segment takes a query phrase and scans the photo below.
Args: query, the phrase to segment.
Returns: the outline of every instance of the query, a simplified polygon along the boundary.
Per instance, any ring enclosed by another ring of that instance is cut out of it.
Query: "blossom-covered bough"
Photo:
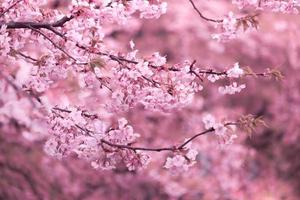
[[[18,126],[18,132],[31,141],[45,141],[44,150],[48,155],[63,159],[75,155],[79,158],[86,160],[96,169],[119,169],[125,166],[131,172],[150,165],[152,153],[167,155],[166,161],[159,163],[176,174],[188,171],[197,161],[196,157],[201,151],[197,143],[202,135],[215,135],[219,143],[230,146],[237,137],[239,131],[251,134],[261,125],[265,125],[260,115],[236,115],[236,119],[232,120],[206,113],[202,113],[198,123],[201,128],[188,133],[183,137],[178,137],[177,141],[157,138],[152,143],[144,141],[144,134],[138,134],[128,118],[138,110],[142,112],[169,116],[194,104],[195,99],[207,90],[215,90],[219,95],[235,94],[247,90],[246,79],[250,77],[250,82],[259,78],[268,78],[270,82],[284,78],[278,69],[272,68],[264,70],[255,70],[247,66],[241,66],[239,59],[229,67],[205,67],[198,65],[199,60],[185,60],[176,64],[167,61],[168,57],[163,56],[158,51],[144,57],[137,48],[133,40],[128,41],[130,48],[126,49],[113,35],[115,31],[128,30],[133,20],[143,19],[157,19],[167,12],[167,3],[159,0],[112,0],[103,1],[73,0],[67,1],[7,0],[0,4],[0,127],[1,133],[9,133],[11,127]],[[219,42],[229,41],[238,37],[240,32],[253,28],[258,28],[259,16],[263,11],[269,11],[289,13],[296,13],[299,5],[297,1],[268,1],[264,0],[252,1],[231,1],[241,9],[248,9],[253,11],[238,17],[231,12],[222,19],[215,19],[207,17],[198,9],[196,1],[188,0],[191,6],[201,19],[217,25],[221,32],[216,34],[211,34],[211,39],[215,39]],[[173,136],[171,131],[168,135]]]
[[[95,81],[99,80],[100,86],[105,85],[112,92],[111,96],[112,104],[108,103],[109,110],[116,113],[120,110],[128,110],[140,102],[147,109],[166,111],[184,106],[189,103],[195,93],[203,88],[200,84],[206,76],[211,82],[223,78],[238,78],[244,75],[264,76],[275,75],[269,71],[265,73],[245,73],[236,62],[233,68],[222,72],[218,72],[211,69],[205,70],[194,67],[196,61],[168,67],[165,58],[156,53],[149,59],[140,59],[136,57],[136,50],[126,55],[119,55],[105,51],[105,46],[96,43],[102,41],[99,36],[104,34],[101,29],[101,22],[92,16],[91,10],[97,12],[109,21],[113,20],[118,21],[120,16],[114,16],[118,9],[124,9],[128,5],[129,14],[134,13],[136,9],[141,11],[141,17],[154,18],[165,12],[164,4],[151,5],[145,1],[134,1],[126,3],[98,4],[75,3],[71,8],[71,13],[53,22],[40,22],[36,20],[26,21],[11,21],[11,16],[21,14],[16,7],[32,9],[36,12],[44,12],[43,8],[34,10],[32,3],[28,2],[17,1],[7,8],[2,14],[7,22],[1,22],[1,29],[6,35],[4,43],[6,51],[3,55],[15,60],[14,54],[19,55],[26,60],[32,61],[37,68],[35,74],[30,74],[22,89],[17,89],[16,83],[6,77],[5,72],[1,73],[5,81],[14,88],[16,93],[22,92],[32,102],[35,98],[41,103],[40,107],[45,106],[40,98],[45,96],[36,93],[45,93],[57,80],[65,78],[64,73],[69,70],[87,80],[79,86],[82,90],[89,87],[96,88]],[[125,160],[131,169],[136,169],[134,165],[139,163],[142,158],[136,150],[149,151],[161,151],[165,150],[177,152],[184,149],[187,144],[200,135],[222,129],[221,133],[215,133],[222,136],[226,126],[237,124],[232,122],[210,127],[205,131],[195,135],[182,144],[177,146],[158,148],[135,147],[130,145],[135,141],[136,137],[131,126],[125,126],[121,121],[117,130],[111,129],[101,132],[96,128],[90,130],[86,127],[102,123],[97,117],[90,120],[91,125],[82,118],[89,117],[84,112],[59,109],[53,106],[51,114],[55,116],[49,116],[49,123],[53,124],[50,130],[54,132],[48,141],[45,148],[48,153],[59,156],[63,156],[72,151],[77,152],[79,156],[94,157],[98,163],[101,152],[111,152],[105,155],[109,161],[104,161],[104,165],[115,165],[107,162],[116,163],[118,159]],[[26,44],[23,40],[32,40],[36,42],[48,43],[45,51],[55,55],[45,55],[37,59],[22,53],[20,49],[26,49]],[[234,81],[231,85],[218,88],[222,94],[233,94],[245,88],[244,84],[239,86]],[[19,35],[18,32],[7,32],[11,29],[24,29],[25,34],[30,32],[34,37],[38,37],[38,42],[30,35],[26,36]],[[81,24],[74,28],[73,24],[76,19],[80,21],[91,21],[89,25]],[[190,1],[201,17],[209,21],[220,23],[225,20],[211,20],[202,16],[192,1]],[[86,38],[78,37],[80,33],[84,33],[88,30],[93,31],[94,34],[89,33]],[[56,111],[64,111],[70,115],[67,119]],[[72,55],[65,50],[69,45],[74,47],[70,49],[76,55]],[[23,92],[24,88],[32,94],[33,98],[29,97],[27,92]],[[112,147],[111,151],[105,148],[104,145]],[[68,32],[68,21],[72,29]],[[13,36],[17,38],[16,41],[10,40]],[[92,83],[87,85],[88,78]],[[117,153],[114,148],[121,150]],[[48,16],[55,15],[49,12]],[[87,141],[92,140],[92,145]],[[48,17],[42,17],[43,21]],[[94,57],[95,54],[102,57]],[[79,143],[87,143],[85,146]],[[127,157],[133,157],[130,161]],[[81,38],[86,41],[77,40]],[[72,141],[69,139],[73,135]],[[74,142],[79,144],[74,146]],[[55,29],[60,28],[64,30]]]

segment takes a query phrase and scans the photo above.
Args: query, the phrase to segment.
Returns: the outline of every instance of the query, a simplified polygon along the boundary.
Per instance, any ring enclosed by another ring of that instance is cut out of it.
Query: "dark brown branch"
[[[147,151],[161,152],[162,151],[179,151],[183,149],[184,149],[185,146],[193,140],[202,135],[212,132],[216,131],[215,130],[214,128],[211,128],[195,135],[182,144],[177,146],[166,147],[158,148],[138,147],[135,147],[128,145],[114,144],[102,139],[101,142],[102,142],[112,147],[114,147],[124,149],[136,150]]]
[[[197,73],[203,74],[218,75],[218,76],[227,75],[227,72],[226,71],[220,72],[214,71],[210,69],[206,70],[201,70]]]
[[[54,46],[55,47],[61,51],[71,59],[74,61],[76,61],[76,59],[68,53],[62,48],[60,47],[54,42],[45,34],[38,29],[40,29],[44,28],[49,30],[55,34],[63,38],[65,38],[63,34],[53,28],[57,27],[61,27],[67,22],[74,18],[74,17],[72,14],[70,17],[66,16],[55,22],[51,23],[47,23],[31,22],[7,22],[9,23],[0,22],[0,27],[2,27],[4,25],[8,26],[7,27],[7,29],[18,29],[27,28],[32,30],[40,34],[46,39],[51,42]]]
[[[51,23],[34,22],[30,21],[26,21],[14,22],[14,21],[6,23],[4,22],[0,22],[0,27],[4,25],[8,26],[7,27],[7,29],[19,29],[31,27],[35,29],[43,29],[41,28],[47,29],[52,31],[54,30],[50,30],[56,27],[61,27],[67,22],[74,18],[74,16],[72,15],[69,17],[65,16],[59,20],[55,22]]]
[[[73,19],[74,17],[72,14],[71,16],[67,17],[69,16],[65,16],[59,20],[51,24],[49,24],[53,27],[61,27],[67,22]]]
[[[66,16],[63,17],[59,20],[55,22],[51,23],[34,22],[28,21],[14,22],[14,21],[6,23],[4,22],[0,22],[0,27],[2,27],[4,25],[8,26],[7,27],[7,29],[21,29],[25,28],[36,29],[47,29],[54,33],[55,34],[65,39],[66,39],[64,35],[55,29],[57,27],[63,27],[64,24],[74,18],[74,17],[72,14],[70,17]]]
[[[176,148],[178,149],[182,149],[189,143],[193,140],[200,136],[210,132],[212,132],[216,130],[213,128],[211,128],[207,130],[197,134],[192,137]]]
[[[203,81],[203,80],[200,76],[200,75],[196,73],[193,69],[194,66],[196,62],[196,60],[194,60],[190,66],[189,73],[193,74],[199,79],[201,80],[199,81]]]
[[[136,151],[136,150],[147,151],[153,151],[157,152],[166,151],[176,151],[177,149],[177,147],[176,146],[172,147],[158,148],[153,148],[139,147],[135,147],[127,145],[115,144],[110,142],[103,139],[102,138],[101,142],[108,145],[112,147],[114,147],[122,149],[128,149]]]

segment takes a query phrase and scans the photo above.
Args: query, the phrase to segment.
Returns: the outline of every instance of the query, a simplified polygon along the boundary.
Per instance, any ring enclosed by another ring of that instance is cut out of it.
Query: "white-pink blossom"
[[[244,70],[240,68],[238,63],[235,63],[233,68],[232,68],[228,70],[227,71],[227,75],[228,77],[237,78],[241,77],[244,73]]]
[[[221,78],[219,75],[213,74],[209,74],[207,77],[208,80],[213,83]]]
[[[215,123],[213,127],[215,131],[215,133],[216,135],[221,137],[225,135],[227,128],[221,123],[216,123],[216,125]]]
[[[205,114],[202,118],[202,122],[204,123],[205,129],[208,129],[214,127],[214,126],[216,122],[215,117],[214,119],[213,115],[209,114]]]
[[[235,83],[234,81],[232,84],[224,86],[219,87],[218,90],[221,94],[225,95],[226,94],[233,94],[241,92],[242,89],[246,88],[246,85],[245,84],[237,85],[236,81]]]

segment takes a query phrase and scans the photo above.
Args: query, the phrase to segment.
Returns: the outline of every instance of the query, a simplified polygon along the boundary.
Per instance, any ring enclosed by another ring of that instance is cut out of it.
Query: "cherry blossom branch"
[[[62,37],[64,37],[65,36],[61,33],[55,30],[54,28],[58,27],[62,27],[65,23],[73,19],[74,17],[74,15],[70,15],[72,16],[65,16],[63,17],[59,20],[55,22],[51,23],[44,23],[27,21],[15,22],[14,21],[6,23],[4,22],[0,22],[0,27],[2,27],[4,25],[8,26],[7,27],[7,29],[21,29],[26,28],[24,29],[31,27],[35,29],[43,29],[41,28],[47,29],[58,35]]]
[[[205,75],[211,75],[224,76],[228,76],[228,75],[227,71],[215,71],[211,69],[195,71],[194,68],[196,61],[195,59],[191,64],[189,73],[191,73],[193,74],[202,81],[204,81],[203,80],[200,75],[200,74]],[[137,64],[140,62],[136,61],[127,59],[120,56],[116,56],[111,54],[100,52],[96,53],[94,54],[96,54],[109,57],[110,59],[115,61],[119,63],[120,64],[122,64],[122,61],[126,62],[130,64]],[[283,75],[278,75],[281,77],[276,77],[277,76],[273,73],[275,72],[274,70],[270,70],[267,72],[260,73],[254,72],[251,69],[247,68],[248,73],[245,73],[245,76],[253,76],[268,77],[273,75],[275,78],[281,79]],[[172,67],[171,68],[167,68],[163,66],[157,66],[150,64],[149,65],[150,67],[156,69],[174,71],[180,71],[180,69]],[[88,50],[87,48],[80,46],[79,47],[83,49]],[[278,71],[276,72],[280,74],[280,72]]]
[[[110,142],[103,139],[102,138],[101,142],[108,145],[112,147],[120,148],[121,149],[129,149],[134,151],[138,150],[145,151],[153,151],[157,152],[166,151],[173,151],[180,150],[175,146],[171,147],[157,148],[138,147],[135,147],[127,145],[115,144]]]
[[[61,27],[67,22],[74,18],[74,14],[70,16],[64,16],[59,20],[53,23],[48,23],[26,22],[10,22],[6,24],[7,28],[28,28],[42,35],[46,39],[51,42],[54,47],[60,50],[71,59],[76,62],[77,60],[71,55],[58,45],[49,37],[38,29],[44,28],[49,30],[53,32],[53,33],[62,37],[66,40],[65,36],[53,28],[56,27]],[[138,64],[139,62],[134,60],[130,60],[120,56],[118,56],[103,52],[96,52],[93,50],[91,50],[87,47],[82,46],[76,43],[76,46],[90,53],[97,54],[97,55],[106,56],[124,66],[123,61],[132,64]],[[212,69],[206,70],[194,70],[193,68],[196,62],[196,59],[190,64],[190,69],[188,73],[194,74],[199,80],[203,81],[200,75],[211,75],[224,76],[228,76],[228,73],[226,71],[220,72],[213,71]],[[157,66],[150,63],[149,62],[148,66],[154,69],[174,71],[182,71],[173,67],[169,68],[162,66]],[[254,73],[252,72],[244,75],[260,76],[265,77],[270,75],[270,73]],[[143,76],[144,79],[152,84],[156,87],[160,84],[148,78]],[[192,0],[190,0],[193,6],[199,14],[203,19],[203,16]],[[250,16],[245,16],[247,17],[240,18],[240,20],[249,20]],[[216,22],[220,22],[223,20],[211,20],[210,21]],[[86,62],[84,63],[75,63],[78,64],[82,64],[86,65],[90,62]],[[30,59],[30,57],[19,54],[25,58]],[[204,17],[205,20],[209,18]],[[110,90],[110,88],[104,85],[106,87]]]
[[[194,60],[191,64],[190,66],[189,73],[193,74],[202,81],[204,80],[200,77],[200,75],[196,73],[193,69],[194,66],[196,62],[196,60]]]
[[[191,142],[200,136],[215,131],[215,128],[212,127],[195,135],[191,137],[187,140],[180,144],[167,147],[154,148],[150,147],[137,147],[129,145],[120,144],[116,144],[103,139],[100,140],[101,142],[112,147],[122,149],[127,149],[135,151],[137,150],[144,151],[151,151],[155,152],[168,151],[178,151],[182,150]],[[67,109],[63,109],[58,107],[51,108],[53,113],[61,118],[65,118],[63,116],[56,112],[54,111],[58,111],[67,113],[71,113],[72,111]],[[79,125],[74,123],[75,127],[76,127],[82,131],[83,131],[92,137],[92,133],[95,134],[95,132]],[[84,116],[91,119],[91,115],[93,118],[98,118],[98,116],[93,114],[89,114],[89,113],[83,111],[81,116]],[[230,126],[234,125],[234,126],[238,125],[238,122],[228,122],[224,124],[224,127]],[[105,132],[108,133],[113,130],[112,128]]]
[[[26,22],[16,22],[0,23],[0,28],[2,25],[6,25],[8,29],[28,28],[42,35],[46,39],[52,43],[55,47],[61,51],[71,59],[74,61],[78,61],[62,48],[59,46],[50,38],[44,33],[39,30],[43,28],[47,29],[60,36],[66,39],[63,34],[59,32],[54,29],[56,27],[61,27],[67,22],[73,19],[74,15],[70,16],[64,16],[59,20],[55,22],[51,23]],[[97,55],[106,56],[120,64],[124,64],[121,62],[126,62],[132,64],[138,64],[139,62],[134,60],[130,60],[123,57],[103,52],[95,52],[90,50],[86,47],[77,44],[76,46],[84,50]],[[210,75],[227,76],[227,71],[220,72],[214,71],[210,69],[208,70],[201,70],[197,72],[193,70],[194,65],[196,61],[192,62],[189,73],[193,74],[202,81],[200,74]],[[160,69],[174,71],[179,71],[181,70],[173,67],[169,68],[162,66],[157,66],[149,63],[149,67],[156,69]],[[209,21],[217,22],[221,22],[224,20],[215,20],[204,17],[201,13],[197,8],[192,0],[189,0],[192,4],[195,9],[199,14],[203,18]],[[252,73],[247,75],[261,76],[264,77],[269,75],[264,73]],[[246,20],[257,15],[256,15],[239,18],[241,20]],[[79,64],[88,64],[88,62],[84,63],[76,63]],[[28,57],[22,55],[23,57],[28,58]],[[157,83],[154,84],[157,85]]]
[[[181,144],[167,147],[156,148],[146,147],[137,147],[129,145],[125,145],[112,143],[106,140],[102,139],[100,141],[105,144],[110,146],[113,147],[121,149],[129,149],[134,151],[138,150],[143,151],[151,151],[156,152],[167,151],[171,151],[173,152],[182,150],[191,142],[200,136],[210,133],[215,131],[215,128],[212,127],[193,136]],[[92,133],[93,131],[88,130],[78,125],[75,126],[84,131],[87,132],[88,132],[88,134]],[[223,125],[225,126],[236,125],[239,123],[233,122],[229,122],[225,124]]]
[[[88,118],[95,119],[100,118],[95,114],[91,114],[85,111],[83,111],[82,114],[83,116]],[[51,109],[60,111],[63,112],[70,113],[73,111],[65,109],[57,107],[54,107]]]
[[[189,143],[198,137],[205,134],[212,132],[216,131],[215,130],[214,128],[209,128],[211,129],[206,130],[195,135],[182,144],[177,146],[176,145],[168,147],[157,148],[141,147],[136,147],[128,145],[125,145],[115,144],[102,139],[101,142],[110,146],[113,147],[124,149],[128,149],[136,151],[136,150],[147,151],[161,152],[162,151],[179,151],[183,149]]]
[[[189,1],[191,4],[193,8],[198,14],[201,18],[207,21],[213,22],[216,23],[221,23],[225,20],[221,19],[215,19],[209,18],[203,15],[201,12],[196,6],[193,0],[189,0]],[[260,14],[258,13],[257,13],[253,15],[249,15],[242,17],[236,19],[239,21],[246,21],[252,19]]]
[[[129,149],[134,151],[138,150],[145,151],[152,151],[156,152],[167,151],[171,151],[173,152],[182,150],[191,142],[200,136],[210,133],[215,131],[215,128],[212,127],[195,135],[191,137],[187,140],[181,144],[176,146],[176,145],[168,147],[156,148],[139,147],[135,147],[128,145],[115,144],[110,142],[103,139],[101,139],[101,142],[110,146],[122,149]],[[261,116],[257,117],[255,117],[251,115],[246,115],[248,116],[243,116],[236,122],[228,122],[223,125],[225,127],[234,125],[235,126],[240,126],[240,127],[248,132],[252,133],[252,132],[256,130],[254,129],[260,125],[262,125],[266,126],[265,122],[262,120]]]
[[[67,22],[74,18],[74,15],[70,15],[72,16],[65,16],[63,17],[59,20],[55,22],[51,23],[47,23],[29,22],[16,22],[0,23],[0,27],[1,27],[6,24],[6,28],[9,29],[16,29],[27,28],[38,33],[44,37],[47,40],[51,42],[53,46],[61,51],[71,59],[76,62],[77,60],[62,48],[59,46],[50,38],[44,33],[38,29],[43,29],[41,28],[47,29],[51,31],[55,34],[65,39],[66,39],[64,35],[53,28],[57,27],[61,27]],[[76,63],[79,64],[88,64],[86,63]],[[28,58],[30,57],[23,56],[23,57]]]
[[[197,73],[202,74],[211,75],[224,76],[228,76],[228,72],[226,71],[217,72],[219,71],[214,71],[211,69],[207,69],[209,70],[201,70]],[[256,76],[267,77],[273,74],[272,72],[267,72],[257,73],[255,72],[249,73],[248,72],[243,75],[245,76]]]
[[[213,128],[207,129],[207,130],[197,134],[193,136],[189,139],[184,142],[184,143],[177,147],[178,150],[182,149],[189,143],[198,137],[205,134],[209,132],[214,132],[215,130],[215,128],[211,127]],[[232,125],[238,125],[238,123],[234,122],[227,122],[229,123],[225,123],[224,126],[224,127]]]
[[[185,147],[194,140],[203,135],[213,132],[217,131],[215,127],[212,126],[206,130],[203,131],[193,136],[186,140],[182,143],[178,145],[169,146],[163,147],[147,147],[131,146],[131,144],[116,144],[101,138],[99,146],[100,145],[105,144],[111,147],[121,149],[127,149],[135,151],[139,150],[142,151],[150,151],[155,152],[168,151],[172,151],[172,152],[184,150]],[[265,122],[264,121],[261,116],[245,115],[247,116],[241,116],[237,121],[233,122],[227,122],[222,125],[223,127],[234,126],[238,126],[243,130],[244,130],[250,134],[251,133],[255,132],[256,128],[260,126],[261,125],[266,126]],[[57,112],[56,111],[67,113],[72,113],[72,111],[70,110],[57,107],[53,107],[52,109],[52,113],[61,118],[65,118],[64,116]],[[94,134],[98,134],[96,132],[87,128],[83,127],[80,125],[76,123],[73,125],[90,136],[93,137]],[[88,118],[100,118],[95,114],[90,114],[86,111],[82,111],[81,115]],[[117,129],[111,128],[110,128],[106,131],[105,132],[106,134]]]
[[[138,64],[139,62],[134,60],[130,60],[123,57],[103,52],[95,52],[90,50],[86,47],[85,47],[78,44],[76,46],[90,53],[98,55],[103,56],[109,57],[110,59],[119,63],[120,64],[124,64],[121,62],[126,62],[130,64]],[[203,80],[200,75],[200,74],[205,75],[211,75],[226,76],[228,75],[227,71],[223,71],[219,72],[218,71],[214,71],[211,69],[204,70],[200,70],[196,72],[194,69],[195,63],[196,65],[196,60],[195,60],[191,63],[190,67],[190,71],[187,73],[191,73],[193,74],[202,81]],[[258,73],[252,71],[249,68],[246,70],[250,72],[245,73],[245,76],[256,76],[267,77],[273,74],[273,73],[272,69],[270,72]],[[150,63],[149,64],[148,66],[154,69],[164,70],[175,71],[179,71],[182,70],[174,67],[172,67],[168,68],[163,65],[164,66],[157,66]]]

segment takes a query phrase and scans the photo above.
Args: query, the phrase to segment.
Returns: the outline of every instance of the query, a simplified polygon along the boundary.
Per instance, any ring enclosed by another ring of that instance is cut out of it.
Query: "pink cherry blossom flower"
[[[244,84],[238,85],[236,84],[238,83],[234,82],[230,85],[222,86],[218,88],[218,90],[221,94],[225,95],[226,94],[233,94],[241,92],[241,90],[246,88],[246,85]]]
[[[227,71],[227,75],[228,77],[237,78],[241,77],[244,73],[243,69],[240,68],[238,63],[235,63],[233,68],[232,68],[228,70]]]

